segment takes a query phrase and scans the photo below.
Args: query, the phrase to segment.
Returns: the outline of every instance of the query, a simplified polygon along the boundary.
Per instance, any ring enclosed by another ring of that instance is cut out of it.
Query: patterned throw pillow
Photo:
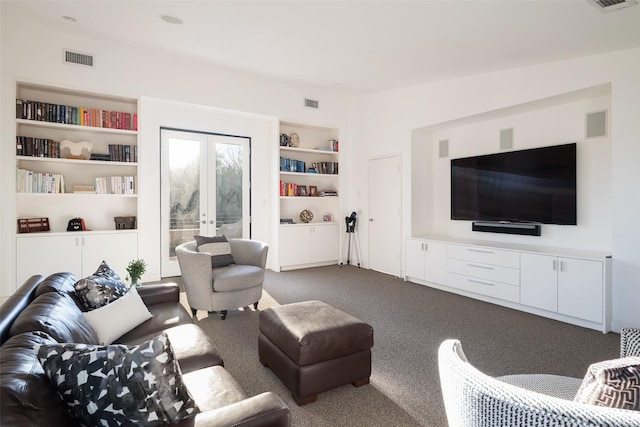
[[[640,357],[628,357],[595,363],[591,365],[574,399],[576,402],[615,408],[633,410],[640,410]]]
[[[115,271],[110,268],[106,261],[102,261],[99,267],[94,274],[76,282],[74,286],[76,294],[82,302],[84,309],[91,310],[104,306],[126,294],[128,288]]]
[[[227,266],[234,263],[234,262],[231,252],[231,248],[226,236],[217,236],[209,237],[196,235],[194,236],[197,246],[198,252],[205,253],[211,255],[212,267],[215,268]]]
[[[195,415],[198,409],[183,383],[180,371],[166,333],[137,346],[129,347],[122,345],[99,346],[82,344],[55,344],[35,346],[35,350],[46,374],[57,389],[72,415],[83,425],[91,426],[106,425],[138,425],[153,426],[176,422]]]

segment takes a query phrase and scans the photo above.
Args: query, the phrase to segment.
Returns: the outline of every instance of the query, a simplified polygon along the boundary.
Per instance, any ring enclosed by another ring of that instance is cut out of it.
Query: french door
[[[175,249],[179,244],[193,240],[193,236],[197,234],[209,236],[224,235],[230,238],[250,238],[250,149],[249,138],[196,132],[161,129],[161,245],[162,259],[161,274],[163,278],[180,275]]]

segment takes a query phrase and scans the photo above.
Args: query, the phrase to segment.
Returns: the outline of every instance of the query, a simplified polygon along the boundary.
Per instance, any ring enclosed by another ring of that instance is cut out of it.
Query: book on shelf
[[[113,161],[124,162],[137,162],[137,146],[126,145],[122,144],[109,144],[108,146],[110,158],[109,160]]]
[[[137,177],[133,176],[110,176],[106,177],[96,177],[94,181],[95,191],[98,194],[111,194],[130,195],[137,194]]]
[[[304,161],[293,159],[282,157],[280,157],[280,171],[287,172],[297,172],[302,173],[306,172],[306,162]]]
[[[332,196],[338,196],[337,191],[333,190],[321,190],[319,194],[319,195],[323,197]]]
[[[16,118],[30,120],[84,126],[110,128],[126,130],[137,130],[137,114],[93,108],[73,106],[21,99],[16,99]]]
[[[23,156],[53,158],[60,158],[60,143],[51,139],[45,138],[38,138],[22,136],[16,136],[16,155]]]
[[[17,168],[16,173],[16,191],[19,193],[65,193],[65,188],[64,175],[58,174],[36,172],[24,169]]]

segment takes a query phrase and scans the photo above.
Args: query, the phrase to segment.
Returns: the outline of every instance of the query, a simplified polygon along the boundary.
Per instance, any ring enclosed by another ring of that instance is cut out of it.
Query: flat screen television
[[[550,224],[577,225],[576,190],[576,143],[456,159],[451,159],[451,220],[527,222]]]

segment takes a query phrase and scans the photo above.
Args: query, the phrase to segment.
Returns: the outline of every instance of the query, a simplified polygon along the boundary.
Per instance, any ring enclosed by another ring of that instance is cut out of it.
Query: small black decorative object
[[[67,228],[67,231],[83,231],[84,227],[83,226],[83,219],[79,217],[77,217],[69,220]]]

